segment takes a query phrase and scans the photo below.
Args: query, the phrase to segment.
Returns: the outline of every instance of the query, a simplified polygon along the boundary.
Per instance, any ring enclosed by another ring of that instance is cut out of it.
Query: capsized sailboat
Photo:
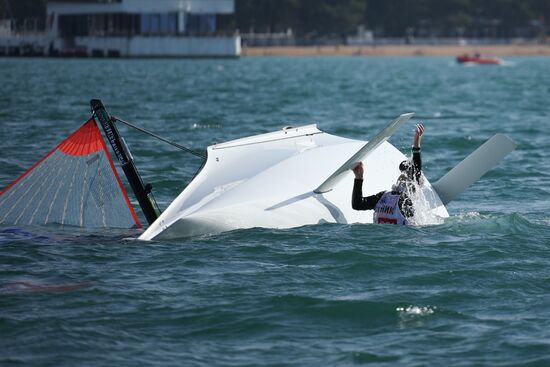
[[[128,147],[121,137],[115,124],[117,120],[108,114],[100,100],[91,100],[93,117],[82,127],[0,193],[0,224],[14,223],[19,225],[58,223],[84,227],[136,227],[140,226],[97,125],[101,126],[150,226],[138,238],[142,240],[172,239],[255,227],[288,228],[321,223],[373,223],[372,213],[353,210],[351,206],[353,175],[350,169],[359,161],[363,162],[366,174],[363,190],[365,196],[389,189],[400,174],[398,166],[407,157],[386,140],[413,117],[413,113],[400,115],[377,134],[366,133],[372,137],[368,142],[331,135],[320,130],[314,125],[287,127],[281,130],[208,146],[206,159],[200,171],[160,216],[149,186],[143,183]],[[502,134],[497,134],[432,185],[425,177],[418,193],[419,202],[417,224],[430,224],[448,216],[446,205],[516,148],[515,143]]]
[[[158,218],[139,238],[143,240],[170,239],[188,236],[217,233],[237,229],[257,227],[274,228],[289,228],[312,224],[327,223],[373,223],[373,214],[353,210],[351,206],[353,175],[350,170],[356,162],[363,161],[366,173],[363,194],[370,195],[390,188],[400,174],[398,166],[406,157],[386,140],[412,117],[412,112],[398,117],[367,142],[335,136],[319,130],[316,125],[308,125],[235,140],[211,146],[207,149],[207,160],[202,169],[183,191]],[[424,183],[419,194],[423,206],[419,224],[430,224],[426,219],[449,217],[445,205],[454,199],[515,148],[515,143],[502,134],[497,134],[450,171],[433,185],[424,177]]]
[[[391,133],[381,139],[369,149],[368,143],[332,135],[319,130],[315,124],[240,139],[207,147],[208,159],[200,172],[152,225],[139,238],[144,240],[177,238],[187,236],[222,232],[235,229],[256,227],[277,228],[288,228],[321,223],[372,223],[372,214],[353,210],[351,204],[353,176],[349,168],[353,162],[364,160],[366,175],[365,194],[373,194],[392,186],[399,174],[398,165],[407,157],[385,140]],[[428,181],[424,188],[432,210],[443,218],[449,215]],[[413,114],[406,114],[396,120],[395,129],[406,122]]]

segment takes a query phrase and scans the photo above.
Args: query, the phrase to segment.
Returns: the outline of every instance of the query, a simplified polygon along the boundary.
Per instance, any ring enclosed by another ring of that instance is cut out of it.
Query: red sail
[[[123,186],[101,134],[94,120],[90,119],[77,130],[0,193],[0,224],[27,225],[36,225],[54,223],[88,228],[109,227],[125,228],[142,227]]]

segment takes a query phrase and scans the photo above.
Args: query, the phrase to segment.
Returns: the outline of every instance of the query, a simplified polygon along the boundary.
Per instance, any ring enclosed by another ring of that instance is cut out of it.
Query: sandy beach
[[[505,45],[416,45],[376,45],[350,46],[346,45],[328,46],[312,46],[256,47],[243,47],[241,56],[358,56],[455,56],[468,53],[469,54],[479,53],[485,55],[504,57],[509,56],[550,56],[550,44]]]

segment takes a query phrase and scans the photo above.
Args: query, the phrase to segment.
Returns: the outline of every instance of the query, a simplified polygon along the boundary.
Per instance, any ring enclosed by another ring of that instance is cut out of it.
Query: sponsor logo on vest
[[[393,214],[395,209],[395,207],[387,205],[385,205],[383,206],[377,210],[378,212],[388,214]]]

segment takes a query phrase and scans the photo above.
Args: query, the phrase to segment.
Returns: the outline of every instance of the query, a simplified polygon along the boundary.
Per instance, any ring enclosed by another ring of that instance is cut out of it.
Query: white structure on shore
[[[234,13],[234,0],[92,0],[86,1],[52,0],[47,2],[47,12],[46,33],[41,45],[35,45],[43,48],[45,54],[67,56],[176,57],[238,57],[241,51],[240,38],[237,34],[220,34],[217,25],[220,16]]]

